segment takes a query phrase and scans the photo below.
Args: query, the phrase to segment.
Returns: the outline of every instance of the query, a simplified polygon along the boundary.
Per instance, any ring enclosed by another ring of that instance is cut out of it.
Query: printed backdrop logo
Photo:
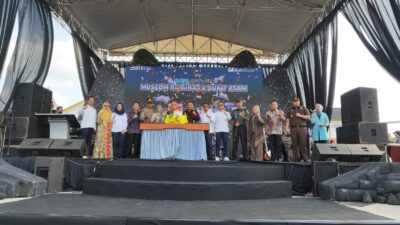
[[[125,74],[125,101],[128,106],[134,101],[138,101],[143,104],[146,98],[152,98],[155,103],[166,105],[173,99],[183,103],[188,101],[192,101],[199,106],[203,103],[216,104],[217,101],[222,100],[229,109],[234,105],[234,100],[238,98],[243,99],[249,109],[254,104],[260,104],[264,95],[263,80],[263,74],[262,70],[257,68],[251,69],[221,68],[175,68],[153,67],[127,67]]]

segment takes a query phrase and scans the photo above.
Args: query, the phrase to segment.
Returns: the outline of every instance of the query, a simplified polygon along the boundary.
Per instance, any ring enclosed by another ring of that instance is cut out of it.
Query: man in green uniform
[[[241,99],[237,99],[235,102],[237,108],[231,111],[231,115],[233,126],[233,141],[232,158],[233,160],[237,160],[239,159],[238,150],[239,140],[240,140],[242,148],[242,150],[243,160],[247,160],[249,159],[248,155],[247,140],[247,132],[246,123],[249,119],[249,113],[247,109],[243,107],[243,103]]]

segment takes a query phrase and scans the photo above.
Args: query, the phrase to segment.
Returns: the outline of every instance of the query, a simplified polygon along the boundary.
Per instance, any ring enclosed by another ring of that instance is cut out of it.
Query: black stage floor
[[[261,200],[219,201],[164,201],[129,199],[94,196],[68,193],[69,194],[50,194],[27,200],[12,203],[0,204],[0,224],[8,225],[25,224],[34,225],[43,224],[50,225],[54,224],[61,225],[95,224],[100,225],[157,224],[277,224],[400,224],[400,221],[396,221],[346,207],[330,201],[326,201],[314,198],[285,198]]]

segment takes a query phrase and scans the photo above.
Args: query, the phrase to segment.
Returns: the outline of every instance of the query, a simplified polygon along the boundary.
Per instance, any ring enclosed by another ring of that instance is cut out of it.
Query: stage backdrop
[[[165,106],[173,99],[178,101],[178,103],[185,103],[191,100],[199,107],[203,103],[214,103],[214,107],[219,99],[224,101],[227,108],[230,109],[234,106],[235,99],[239,98],[244,100],[246,106],[250,110],[253,105],[257,104],[261,104],[265,110],[268,103],[266,102],[263,70],[258,68],[245,68],[241,69],[235,68],[220,68],[182,67],[178,68],[133,66],[125,69],[125,103],[130,107],[133,101],[139,101],[144,108],[145,98],[152,98],[155,104],[161,104]]]

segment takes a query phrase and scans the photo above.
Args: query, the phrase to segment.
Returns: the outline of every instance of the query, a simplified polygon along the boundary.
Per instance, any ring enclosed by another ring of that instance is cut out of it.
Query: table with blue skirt
[[[142,159],[170,159],[193,160],[207,160],[205,136],[204,131],[209,129],[208,124],[147,124],[143,123],[140,127],[142,131],[142,135],[140,157]]]

